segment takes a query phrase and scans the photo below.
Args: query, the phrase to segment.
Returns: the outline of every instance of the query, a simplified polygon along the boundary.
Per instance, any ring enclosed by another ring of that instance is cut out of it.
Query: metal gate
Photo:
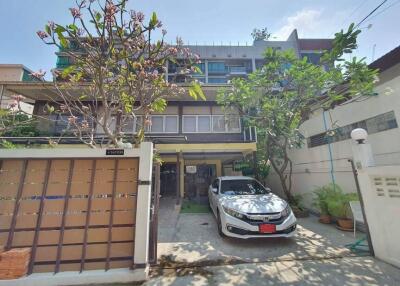
[[[5,249],[28,247],[32,249],[28,273],[41,272],[80,271],[94,269],[124,268],[133,266],[134,252],[135,224],[138,183],[139,158],[109,158],[67,159],[42,158],[38,159],[0,159],[0,245],[4,245]]]

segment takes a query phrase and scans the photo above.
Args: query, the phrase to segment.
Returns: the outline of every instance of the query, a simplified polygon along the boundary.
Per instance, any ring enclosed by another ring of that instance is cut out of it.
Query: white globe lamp
[[[368,135],[367,131],[365,129],[359,128],[357,128],[351,131],[351,138],[360,144],[364,144],[366,139],[367,139]]]

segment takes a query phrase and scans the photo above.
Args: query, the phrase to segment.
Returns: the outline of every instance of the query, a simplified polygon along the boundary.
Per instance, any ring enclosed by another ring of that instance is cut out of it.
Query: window
[[[261,184],[254,180],[223,180],[221,183],[221,191],[220,189],[221,194],[230,195],[257,195],[268,194],[270,190],[268,190],[261,185]]]
[[[218,116],[213,116],[213,131],[216,132],[225,132],[225,117],[222,115],[216,115]]]
[[[198,116],[198,132],[210,132],[211,130],[211,116]]]
[[[64,68],[69,66],[70,64],[70,58],[67,56],[58,56],[56,66],[58,68]]]
[[[351,131],[356,128],[362,128],[366,130],[369,134],[372,134],[391,129],[399,127],[398,126],[395,116],[394,111],[391,111],[386,113],[364,120],[350,124],[334,129],[331,136],[327,135],[326,132],[320,133],[312,136],[307,139],[307,144],[309,148],[315,147],[327,144],[341,141],[346,140],[351,138],[350,135]]]
[[[149,118],[151,122],[151,126],[144,126],[144,121],[143,123],[144,117],[142,116],[137,116],[136,118],[135,125],[134,123],[135,128],[133,132],[138,132],[141,128],[145,128],[145,131],[151,133],[178,133],[178,116],[176,115],[150,115]]]
[[[165,116],[165,132],[169,133],[173,133],[178,131],[178,120],[177,116]]]
[[[223,62],[208,62],[208,72],[211,73],[226,73],[225,63]]]
[[[240,118],[237,116],[211,115],[183,115],[183,132],[186,133],[240,133],[241,131]]]
[[[240,118],[237,116],[228,116],[225,118],[226,122],[226,126],[227,132],[240,132]]]
[[[214,115],[213,118],[213,131],[216,132],[234,133],[238,133],[241,131],[240,120],[239,116],[231,115],[223,116],[225,115]]]
[[[163,116],[151,116],[151,123],[150,132],[155,133],[159,133],[163,132]]]
[[[138,132],[139,130],[143,128],[143,123],[144,125],[143,118],[142,116],[137,116],[135,122],[134,126],[135,126],[134,132]]]
[[[196,132],[196,116],[184,116],[183,119],[183,132]]]

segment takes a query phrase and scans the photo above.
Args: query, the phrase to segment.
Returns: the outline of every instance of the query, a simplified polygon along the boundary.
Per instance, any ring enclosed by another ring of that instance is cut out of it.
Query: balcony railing
[[[246,75],[247,73],[247,68],[242,66],[232,66],[228,67],[228,70],[231,75],[235,74],[236,75]]]

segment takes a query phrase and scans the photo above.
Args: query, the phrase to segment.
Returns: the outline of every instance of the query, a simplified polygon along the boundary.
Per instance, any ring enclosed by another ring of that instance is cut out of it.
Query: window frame
[[[187,134],[211,134],[209,133],[218,134],[238,134],[242,132],[242,124],[240,118],[240,116],[234,116],[238,118],[239,128],[236,130],[230,131],[228,130],[228,126],[226,120],[226,115],[220,114],[184,114],[186,115],[182,115],[182,133]],[[210,131],[199,131],[198,118],[201,117],[210,117]],[[184,123],[185,117],[195,117],[196,121],[195,126],[195,131],[185,131],[184,128]],[[223,116],[225,121],[224,127],[224,131],[214,131],[214,117],[221,117],[219,116]]]
[[[164,131],[153,131],[151,130],[151,126],[143,127],[145,128],[145,132],[151,134],[178,134],[179,132],[179,116],[174,114],[155,114],[153,115],[149,115],[149,119],[152,121],[152,116],[162,117],[162,130]],[[176,118],[177,125],[175,131],[166,131],[166,117],[172,117]],[[138,131],[136,127],[137,127],[138,118],[142,118],[142,122],[144,122],[144,116],[142,115],[137,115],[134,120],[134,127],[133,134],[136,134]]]

